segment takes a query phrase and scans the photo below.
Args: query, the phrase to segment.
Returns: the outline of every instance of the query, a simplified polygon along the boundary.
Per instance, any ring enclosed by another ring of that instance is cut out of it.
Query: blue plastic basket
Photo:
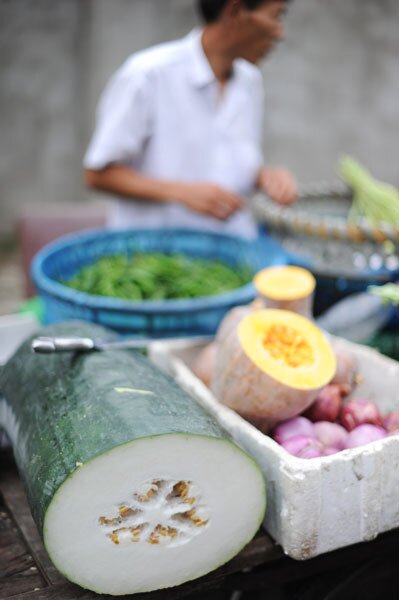
[[[46,246],[35,256],[32,266],[32,278],[44,304],[44,320],[46,324],[72,319],[82,319],[102,324],[119,332],[148,337],[169,337],[214,334],[225,313],[232,307],[250,302],[255,296],[255,290],[251,283],[232,291],[218,295],[198,298],[158,301],[129,301],[79,292],[64,285],[60,281],[68,279],[85,266],[106,255],[121,254],[132,255],[137,252],[181,253],[188,256],[209,259],[219,259],[230,266],[247,265],[255,272],[267,266],[288,263],[287,255],[276,241],[261,237],[254,241],[250,241],[226,235],[189,230],[131,230],[121,231],[99,230],[68,235]]]

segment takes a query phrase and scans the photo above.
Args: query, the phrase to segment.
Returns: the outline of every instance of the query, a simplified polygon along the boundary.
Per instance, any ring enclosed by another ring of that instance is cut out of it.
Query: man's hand
[[[239,196],[217,185],[208,183],[197,183],[169,182],[148,177],[124,165],[111,165],[100,170],[85,170],[85,176],[86,184],[92,188],[109,192],[134,200],[135,198],[153,200],[161,202],[167,202],[176,201],[196,212],[223,220],[227,219],[240,208],[242,202]]]
[[[209,215],[221,220],[225,220],[241,208],[242,202],[239,196],[217,185],[208,183],[197,183],[193,184],[178,184],[174,195],[177,201],[194,211],[205,215]]]
[[[273,200],[278,203],[283,205],[293,203],[297,198],[298,191],[296,181],[292,174],[286,168],[268,168],[264,167],[259,174],[257,185],[259,189],[269,196]]]

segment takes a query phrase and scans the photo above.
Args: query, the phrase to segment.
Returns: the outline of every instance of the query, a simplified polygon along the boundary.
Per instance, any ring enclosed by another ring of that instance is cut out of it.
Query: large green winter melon
[[[52,562],[68,579],[87,589],[114,595],[142,592],[177,585],[205,574],[229,560],[253,537],[261,523],[265,508],[265,485],[260,470],[254,461],[231,441],[214,420],[189,396],[138,352],[123,350],[74,354],[36,355],[31,350],[31,339],[17,350],[0,373],[0,423],[8,432],[34,517]],[[110,338],[110,332],[93,324],[71,322],[42,329],[38,334]]]

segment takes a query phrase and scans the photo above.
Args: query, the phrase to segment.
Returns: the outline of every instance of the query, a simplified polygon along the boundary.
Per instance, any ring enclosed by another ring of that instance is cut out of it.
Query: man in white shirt
[[[261,151],[263,92],[261,73],[256,65],[283,36],[282,20],[288,0],[197,0],[205,22],[204,29],[193,31],[183,39],[159,45],[132,55],[112,77],[100,100],[95,131],[84,160],[86,184],[90,187],[113,193],[121,199],[114,203],[109,225],[118,228],[135,227],[183,227],[228,233],[250,238],[257,237],[257,226],[245,200],[257,187],[279,203],[291,203],[296,197],[296,181],[285,168],[265,168]]]

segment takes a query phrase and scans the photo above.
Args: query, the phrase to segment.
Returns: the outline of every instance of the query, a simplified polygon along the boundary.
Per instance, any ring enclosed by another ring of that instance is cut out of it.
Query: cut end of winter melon
[[[229,560],[254,536],[262,521],[265,509],[265,485],[261,472],[253,460],[230,441],[206,436],[175,433],[142,438],[117,447],[77,467],[71,476],[61,485],[47,509],[44,522],[44,541],[50,557],[59,570],[70,580],[87,589],[113,595],[130,594],[174,586],[206,574]]]

